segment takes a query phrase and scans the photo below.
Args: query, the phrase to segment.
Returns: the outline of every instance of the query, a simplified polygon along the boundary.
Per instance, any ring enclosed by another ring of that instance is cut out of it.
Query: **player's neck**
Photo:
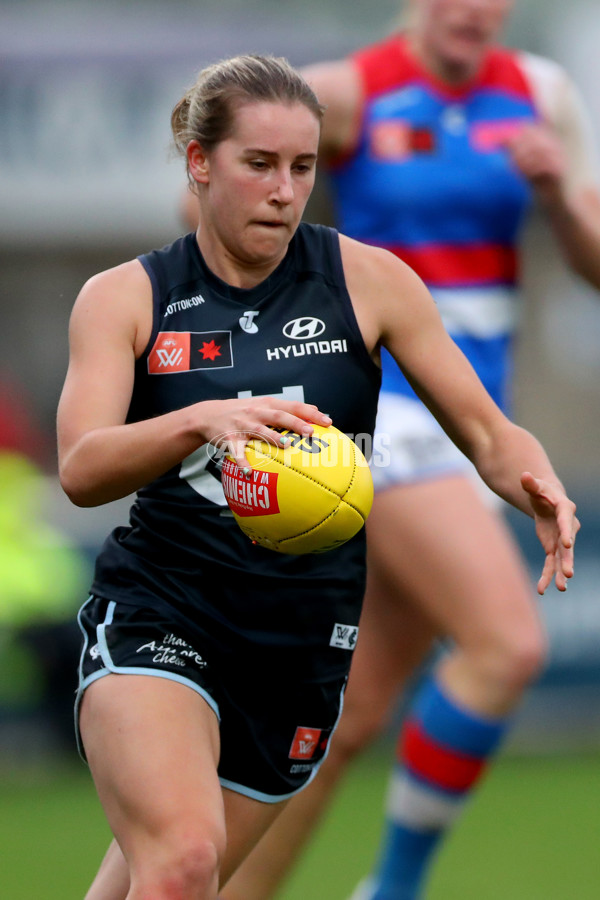
[[[238,255],[215,238],[210,229],[203,229],[200,224],[196,233],[199,248],[205,263],[212,273],[224,282],[232,287],[244,289],[252,289],[265,280],[277,267],[285,256],[287,249],[276,258],[263,260],[246,259]]]
[[[409,38],[411,51],[421,66],[435,78],[451,87],[460,87],[475,79],[481,69],[486,52],[474,54],[469,58],[454,58],[450,55],[443,55],[429,46],[418,33],[413,32]]]

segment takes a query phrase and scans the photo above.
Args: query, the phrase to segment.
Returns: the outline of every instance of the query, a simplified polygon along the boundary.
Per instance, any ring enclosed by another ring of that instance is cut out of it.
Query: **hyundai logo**
[[[285,336],[295,340],[312,339],[322,334],[325,330],[325,325],[323,321],[317,318],[305,316],[294,319],[288,322],[282,329]]]

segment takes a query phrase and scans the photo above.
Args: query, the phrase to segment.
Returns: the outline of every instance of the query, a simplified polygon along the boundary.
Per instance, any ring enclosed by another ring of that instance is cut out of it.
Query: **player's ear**
[[[209,165],[208,156],[198,141],[194,139],[189,142],[186,150],[189,172],[193,179],[199,183],[207,183],[209,174]]]

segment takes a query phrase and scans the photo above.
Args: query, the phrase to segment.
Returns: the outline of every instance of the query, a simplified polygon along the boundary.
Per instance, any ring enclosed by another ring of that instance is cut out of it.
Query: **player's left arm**
[[[454,442],[474,463],[485,482],[500,496],[535,519],[537,533],[547,557],[537,590],[543,594],[554,576],[558,590],[564,590],[573,572],[573,546],[579,523],[575,515],[575,505],[568,497],[543,448],[533,435],[510,421],[491,399],[468,360],[447,333],[429,291],[412,270],[388,252],[343,239],[342,247],[347,283],[365,342],[376,355],[379,343],[389,350],[415,390]]]
[[[514,164],[530,182],[570,267],[594,287],[600,290],[600,173],[591,125],[588,115],[578,91],[563,69],[551,61],[525,53],[523,63],[533,89],[542,117],[540,122],[527,124],[506,142]]]

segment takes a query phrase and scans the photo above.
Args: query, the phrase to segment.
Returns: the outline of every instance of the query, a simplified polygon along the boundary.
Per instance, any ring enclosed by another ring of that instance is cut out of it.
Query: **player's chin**
[[[289,240],[295,228],[283,222],[274,223],[264,222],[255,222],[256,239],[264,242],[275,241]]]
[[[446,47],[446,55],[447,61],[455,65],[471,68],[478,66],[481,62],[484,54],[489,46],[489,39],[485,34],[477,32],[468,32],[454,34],[448,41]]]
[[[284,254],[293,235],[293,231],[288,226],[274,226],[267,228],[257,229],[257,233],[247,246],[247,254],[248,260],[257,263],[267,263],[272,260],[276,260]]]

